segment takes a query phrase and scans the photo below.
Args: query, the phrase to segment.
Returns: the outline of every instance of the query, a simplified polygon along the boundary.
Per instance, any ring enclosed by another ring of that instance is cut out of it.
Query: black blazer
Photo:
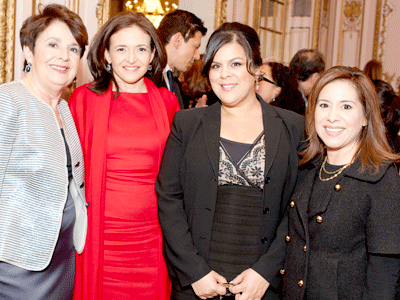
[[[400,176],[391,164],[384,164],[377,174],[359,173],[360,161],[356,160],[349,168],[344,171],[342,176],[332,179],[332,188],[326,191],[326,195],[320,201],[317,215],[310,216],[307,211],[315,179],[318,175],[321,163],[317,163],[304,178],[303,182],[298,185],[290,203],[289,214],[289,229],[287,253],[285,264],[286,275],[284,275],[284,299],[291,300],[304,300],[305,289],[309,290],[313,295],[312,299],[367,299],[365,289],[368,283],[367,268],[368,260],[367,253],[382,254],[400,254]],[[313,233],[312,240],[310,236],[311,229]]]
[[[212,227],[217,195],[218,183],[219,148],[221,113],[221,103],[216,103],[210,107],[192,109],[176,112],[169,137],[167,141],[156,186],[158,197],[159,218],[165,241],[165,249],[169,263],[173,270],[173,274],[183,287],[187,286],[203,277],[211,271],[207,263],[210,245]],[[271,106],[261,101],[266,144],[265,179],[262,227],[260,233],[261,250],[259,260],[251,267],[261,275],[273,286],[278,286],[280,270],[283,266],[287,228],[286,208],[295,186],[298,172],[298,149],[304,137],[304,119],[295,113]]]

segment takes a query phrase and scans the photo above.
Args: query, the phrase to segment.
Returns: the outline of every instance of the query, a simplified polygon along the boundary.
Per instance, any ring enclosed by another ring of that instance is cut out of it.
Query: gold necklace
[[[326,156],[321,166],[319,174],[319,179],[322,181],[328,181],[336,177],[344,171],[351,163],[345,165],[339,169],[333,172],[329,172],[325,169],[325,165],[327,160],[327,156]],[[323,179],[322,176],[322,170],[328,174],[334,174],[334,175],[328,178]]]

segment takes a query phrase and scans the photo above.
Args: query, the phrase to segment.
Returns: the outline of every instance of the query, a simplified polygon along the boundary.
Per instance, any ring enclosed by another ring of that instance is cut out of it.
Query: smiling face
[[[230,107],[238,106],[247,103],[248,100],[254,100],[255,96],[255,77],[247,71],[247,58],[244,48],[236,42],[232,42],[221,47],[216,53],[210,67],[209,78],[212,88],[217,97],[221,100],[222,105]]]
[[[117,82],[121,92],[128,92],[133,93],[142,92],[146,92],[144,81],[144,77],[154,56],[154,51],[151,50],[151,37],[138,27],[136,25],[119,30],[111,36],[109,50],[105,50],[105,57],[108,63],[112,64],[113,74]]]
[[[69,28],[65,23],[58,21],[54,21],[36,38],[34,53],[25,45],[24,50],[25,59],[32,64],[32,71],[27,75],[32,77],[37,88],[44,91],[57,93],[70,84],[76,75],[80,58],[80,47],[71,32]]]
[[[328,162],[340,165],[350,163],[358,149],[360,139],[360,135],[363,128],[367,123],[363,107],[360,101],[356,90],[353,84],[347,80],[336,80],[327,84],[321,91],[317,100],[315,112],[315,127],[318,135],[327,148]]]

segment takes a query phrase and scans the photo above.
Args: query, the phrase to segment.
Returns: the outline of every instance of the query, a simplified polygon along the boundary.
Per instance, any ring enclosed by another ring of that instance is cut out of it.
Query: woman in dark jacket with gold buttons
[[[362,72],[355,68],[335,67],[325,72],[316,84],[310,96],[306,114],[306,127],[309,143],[300,164],[309,169],[308,173],[292,197],[289,210],[289,234],[286,239],[288,244],[285,264],[284,291],[284,299],[394,299],[400,271],[400,178],[392,163],[400,158],[392,153],[385,136],[385,129],[380,113],[377,97],[371,82]]]

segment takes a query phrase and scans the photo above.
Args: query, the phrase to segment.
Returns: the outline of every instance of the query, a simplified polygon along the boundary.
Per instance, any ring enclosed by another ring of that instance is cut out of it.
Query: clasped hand
[[[235,279],[230,282],[234,285],[229,287],[229,291],[233,294],[235,294],[235,300],[261,300],[269,286],[269,283],[264,278],[251,268],[249,268],[238,275]],[[191,285],[196,295],[201,299],[206,299],[215,297],[219,295],[226,295],[226,287],[221,283],[227,283],[226,279],[214,271],[212,271]]]

